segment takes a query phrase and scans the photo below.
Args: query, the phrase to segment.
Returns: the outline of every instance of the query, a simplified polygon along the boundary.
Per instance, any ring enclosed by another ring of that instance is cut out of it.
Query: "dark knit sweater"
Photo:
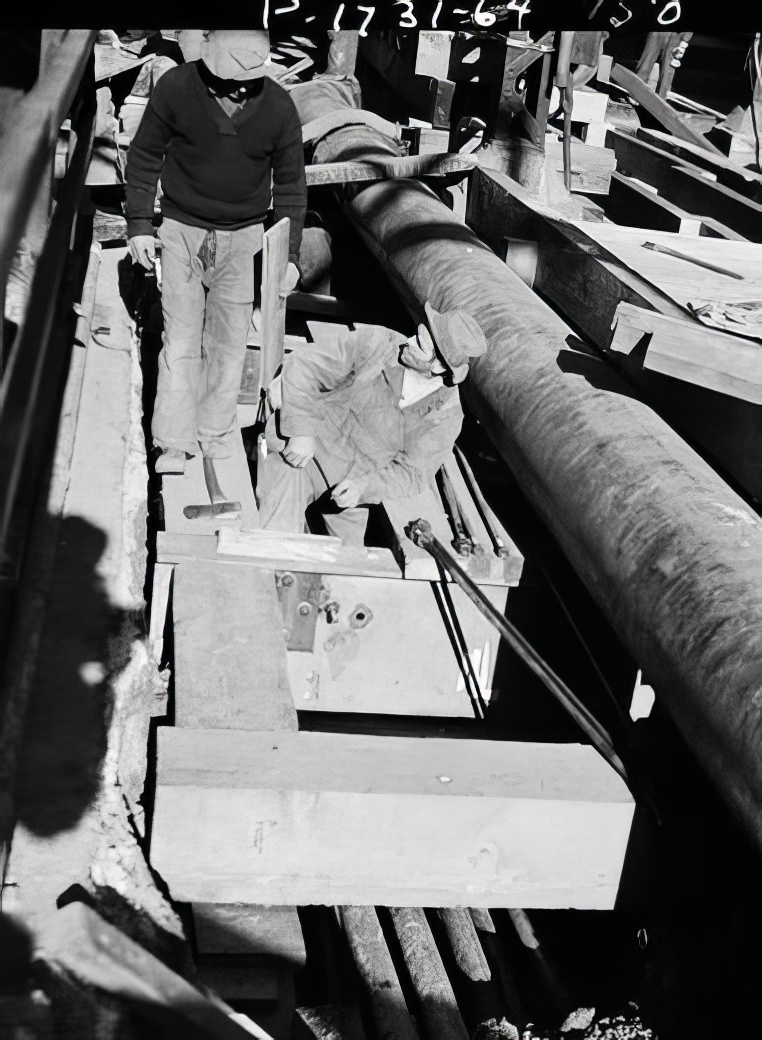
[[[234,230],[264,221],[272,200],[275,219],[290,217],[290,260],[297,262],[306,208],[306,192],[301,124],[290,95],[270,78],[263,78],[261,91],[230,118],[208,91],[199,74],[197,61],[170,70],[157,82],[129,150],[126,173],[126,212],[129,236],[153,233],[152,220],[157,184],[160,176],[163,194],[161,202],[162,214],[183,223],[209,229]]]

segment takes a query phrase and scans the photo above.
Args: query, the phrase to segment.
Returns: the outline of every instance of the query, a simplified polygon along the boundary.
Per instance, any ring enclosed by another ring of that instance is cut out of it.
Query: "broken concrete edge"
[[[118,548],[116,567],[101,575],[111,602],[120,608],[121,624],[103,646],[104,696],[110,695],[112,710],[109,718],[106,752],[101,768],[98,794],[88,812],[81,835],[87,866],[77,884],[59,894],[59,906],[73,900],[91,903],[108,922],[193,980],[196,975],[182,923],[144,854],[141,798],[148,769],[149,734],[152,717],[166,713],[166,687],[148,650],[145,626],[144,586],[148,554],[146,543],[147,493],[146,449],[142,427],[142,383],[136,327],[125,316],[125,345],[108,351],[128,355],[129,390],[127,408],[119,415],[109,414],[103,421],[122,425],[123,452],[119,510],[122,522],[112,534]],[[30,640],[29,628],[18,630],[25,637],[16,649],[12,679],[20,680],[11,721],[6,704],[2,722],[13,722],[2,735],[12,738],[14,763],[22,730],[25,701],[34,681],[40,637],[45,624],[47,597],[59,547],[57,533],[66,509],[87,363],[95,351],[107,349],[90,338],[85,349],[74,345],[47,496],[43,496],[31,542],[36,568],[25,590],[27,618],[33,619],[37,638]],[[70,1028],[66,1019],[82,997],[82,988],[73,980],[64,980],[52,965],[37,965],[28,980],[34,993],[41,988],[51,1000],[53,1019]],[[27,931],[33,946],[44,940],[45,920],[31,924],[18,912],[14,922]],[[12,895],[23,877],[14,878],[13,847],[4,846],[3,867],[10,863],[5,896]],[[0,792],[0,806],[12,826],[15,814],[11,790]],[[83,1003],[104,1007],[110,1001],[91,994]],[[4,909],[13,923],[16,897],[6,899]],[[93,1030],[103,1016],[94,1010],[89,1019]],[[113,273],[112,265],[102,265],[99,277]],[[111,306],[121,306],[114,284]],[[97,1032],[79,1032],[84,1039]]]

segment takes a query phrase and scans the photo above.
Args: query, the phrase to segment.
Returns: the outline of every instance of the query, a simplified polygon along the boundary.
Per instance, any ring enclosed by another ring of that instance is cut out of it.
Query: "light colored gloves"
[[[316,438],[306,435],[290,437],[281,455],[287,463],[293,467],[298,468],[302,468],[314,458],[317,447]]]

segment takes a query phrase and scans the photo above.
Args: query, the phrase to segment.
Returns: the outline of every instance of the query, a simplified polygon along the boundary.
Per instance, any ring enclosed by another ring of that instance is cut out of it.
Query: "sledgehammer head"
[[[431,526],[426,520],[421,518],[410,522],[405,529],[405,534],[417,545],[423,548],[427,548],[431,544],[433,537]]]

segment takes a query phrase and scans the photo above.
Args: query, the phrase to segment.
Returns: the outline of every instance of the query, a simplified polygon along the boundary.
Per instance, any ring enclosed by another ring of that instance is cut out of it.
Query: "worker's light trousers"
[[[152,423],[153,440],[157,447],[179,449],[195,455],[200,449],[210,457],[229,457],[233,452],[233,438],[237,432],[236,409],[255,294],[254,256],[262,248],[263,228],[261,224],[233,231],[210,231],[165,218],[158,235],[162,248],[162,273],[163,347],[159,355],[157,390]]]

